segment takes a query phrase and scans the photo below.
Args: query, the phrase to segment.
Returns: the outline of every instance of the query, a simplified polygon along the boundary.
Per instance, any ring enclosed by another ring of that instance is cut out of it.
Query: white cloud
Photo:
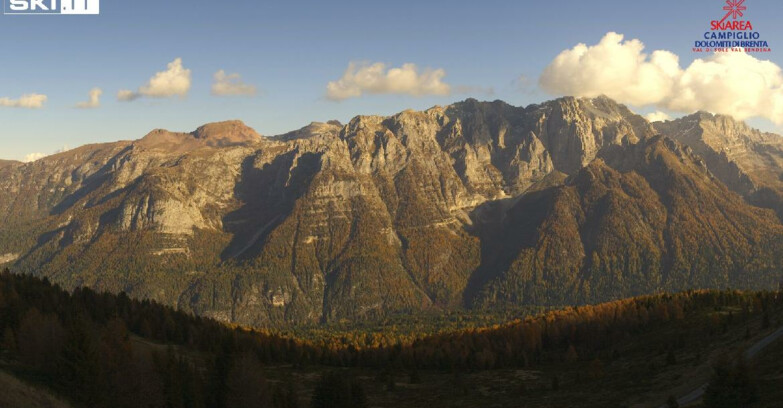
[[[96,108],[100,106],[100,97],[103,92],[101,89],[96,87],[97,88],[92,88],[89,92],[89,97],[88,101],[84,102],[80,102],[75,105],[75,107],[85,109]]]
[[[769,61],[760,60],[746,53],[726,53],[716,55],[705,60],[697,59],[687,68],[679,79],[678,90],[665,102],[671,109],[679,111],[705,110],[712,112],[732,115],[740,120],[750,117],[761,117],[769,119],[778,124],[783,124],[783,75],[780,67]]]
[[[25,156],[22,160],[24,162],[32,162],[47,156],[46,154],[38,152],[34,152],[36,153],[30,153]]]
[[[38,152],[30,153],[24,156],[22,160],[24,162],[32,162],[51,155],[61,153],[70,150],[70,147],[67,145],[63,145],[63,147],[54,151],[53,153],[49,154]]]
[[[183,67],[181,58],[177,58],[167,65],[168,70],[157,73],[150,79],[148,83],[139,89],[139,93],[146,96],[153,97],[185,96],[188,92],[191,86],[191,71]]]
[[[42,108],[47,100],[47,95],[38,94],[32,93],[34,94],[27,94],[23,95],[18,99],[11,99],[7,97],[0,98],[0,106],[5,107],[11,107],[31,109],[37,109]]]
[[[131,101],[141,97],[164,98],[176,96],[182,97],[186,96],[191,86],[191,70],[183,67],[181,58],[177,58],[167,65],[167,70],[158,72],[144,85],[139,87],[137,91],[124,90],[120,90],[117,95],[118,101]]]
[[[544,89],[553,93],[593,97],[603,94],[626,103],[638,106],[656,103],[671,93],[674,81],[680,70],[677,56],[667,51],[656,51],[650,57],[642,52],[644,45],[637,39],[622,42],[623,38],[621,34],[610,32],[603,37],[599,44],[592,46],[580,44],[571,49],[561,52],[545,69],[540,78],[539,82]]]
[[[651,122],[663,121],[672,120],[671,116],[664,112],[660,111],[654,111],[656,112],[649,113],[643,116],[647,119],[647,120]]]
[[[70,146],[66,144],[62,146],[62,148],[55,150],[53,154],[61,153],[66,151],[70,150]]]
[[[120,90],[117,95],[117,99],[120,101],[132,101],[139,98],[141,95],[135,92],[128,90]]]
[[[211,88],[211,94],[218,96],[251,96],[256,94],[257,90],[254,85],[246,84],[241,81],[241,76],[237,73],[228,74],[223,70],[218,70],[213,76],[214,81]]]
[[[410,63],[404,64],[399,68],[387,68],[384,63],[375,63],[371,64],[351,62],[341,78],[336,81],[328,82],[326,98],[337,101],[361,96],[365,93],[370,94],[404,94],[416,96],[431,95],[449,95],[452,87],[442,81],[446,72],[442,69],[425,69],[420,72],[416,65]]]
[[[540,87],[553,94],[593,97],[603,94],[620,102],[636,106],[654,106],[663,109],[680,112],[690,112],[701,110],[731,115],[738,119],[761,117],[769,119],[778,124],[783,124],[783,75],[780,67],[769,61],[760,60],[743,52],[722,53],[695,60],[685,69],[680,66],[678,56],[668,51],[658,50],[649,55],[643,52],[645,46],[637,39],[624,41],[621,34],[610,32],[605,35],[598,44],[591,46],[580,44],[571,49],[562,51],[545,69],[539,80]]]

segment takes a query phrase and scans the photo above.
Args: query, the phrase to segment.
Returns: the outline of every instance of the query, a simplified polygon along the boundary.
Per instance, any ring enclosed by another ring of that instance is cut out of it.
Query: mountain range
[[[335,121],[316,123],[283,135],[264,137],[239,121],[209,123],[188,134],[157,129],[137,140],[83,146],[29,163],[0,160],[0,264],[17,272],[44,276],[67,289],[84,286],[146,298],[223,321],[255,326],[368,319],[406,311],[593,303],[641,294],[690,288],[771,288],[781,282],[783,251],[783,139],[779,135],[759,132],[729,117],[700,112],[675,120],[652,123],[609,98],[565,98],[519,108],[500,101],[480,102],[472,99],[423,111],[405,111],[392,116],[357,116],[345,125]]]

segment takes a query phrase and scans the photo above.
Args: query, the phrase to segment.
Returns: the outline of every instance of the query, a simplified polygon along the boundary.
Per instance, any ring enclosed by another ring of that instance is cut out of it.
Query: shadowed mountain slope
[[[17,271],[47,276],[69,289],[83,285],[152,299],[221,320],[253,325],[359,319],[424,308],[491,307],[512,304],[569,304],[600,301],[649,292],[697,287],[766,287],[775,283],[780,263],[779,241],[783,231],[774,213],[754,206],[762,179],[769,180],[777,161],[769,158],[747,171],[737,158],[739,172],[725,171],[686,131],[651,123],[606,97],[590,99],[563,98],[522,108],[503,103],[469,100],[420,112],[406,111],[389,117],[357,116],[348,123],[315,123],[284,135],[263,138],[239,121],[208,124],[188,134],[156,130],[139,140],[86,146],[29,163],[0,163],[0,259]]]

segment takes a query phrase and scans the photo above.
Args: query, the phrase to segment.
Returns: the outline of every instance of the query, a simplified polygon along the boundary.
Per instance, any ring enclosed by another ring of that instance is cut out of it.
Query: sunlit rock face
[[[469,100],[420,112],[407,111],[391,116],[357,116],[344,125],[338,122],[316,123],[286,134],[264,138],[238,120],[207,124],[190,133],[155,130],[139,140],[86,146],[28,163],[0,161],[0,263],[17,271],[47,276],[68,288],[84,285],[156,300],[213,318],[251,325],[368,319],[396,312],[519,304],[575,304],[685,287],[765,286],[777,259],[775,250],[781,230],[775,214],[750,204],[773,207],[779,186],[777,136],[761,134],[727,118],[701,114],[654,126],[623,106],[603,97],[591,99],[563,98],[527,107]]]

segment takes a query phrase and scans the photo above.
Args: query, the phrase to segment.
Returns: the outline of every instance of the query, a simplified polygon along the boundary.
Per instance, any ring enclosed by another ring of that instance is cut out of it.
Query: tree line
[[[264,379],[263,366],[285,364],[337,367],[359,367],[405,369],[415,374],[417,369],[472,370],[535,366],[555,361],[591,361],[614,352],[614,346],[629,337],[651,332],[663,325],[682,320],[691,313],[713,311],[704,326],[706,336],[724,332],[727,326],[750,316],[763,316],[767,326],[773,311],[783,308],[780,293],[707,290],[645,296],[589,306],[572,307],[482,328],[470,328],[382,346],[345,343],[339,336],[315,344],[266,332],[228,326],[210,319],[191,315],[148,300],[134,300],[123,294],[98,293],[85,287],[69,292],[43,278],[13,274],[7,270],[0,272],[0,362],[21,377],[48,386],[80,407],[242,407],[246,406],[299,407],[299,394],[294,381]],[[364,406],[367,401],[360,383],[347,376],[325,373],[318,383],[311,401],[312,406]]]

